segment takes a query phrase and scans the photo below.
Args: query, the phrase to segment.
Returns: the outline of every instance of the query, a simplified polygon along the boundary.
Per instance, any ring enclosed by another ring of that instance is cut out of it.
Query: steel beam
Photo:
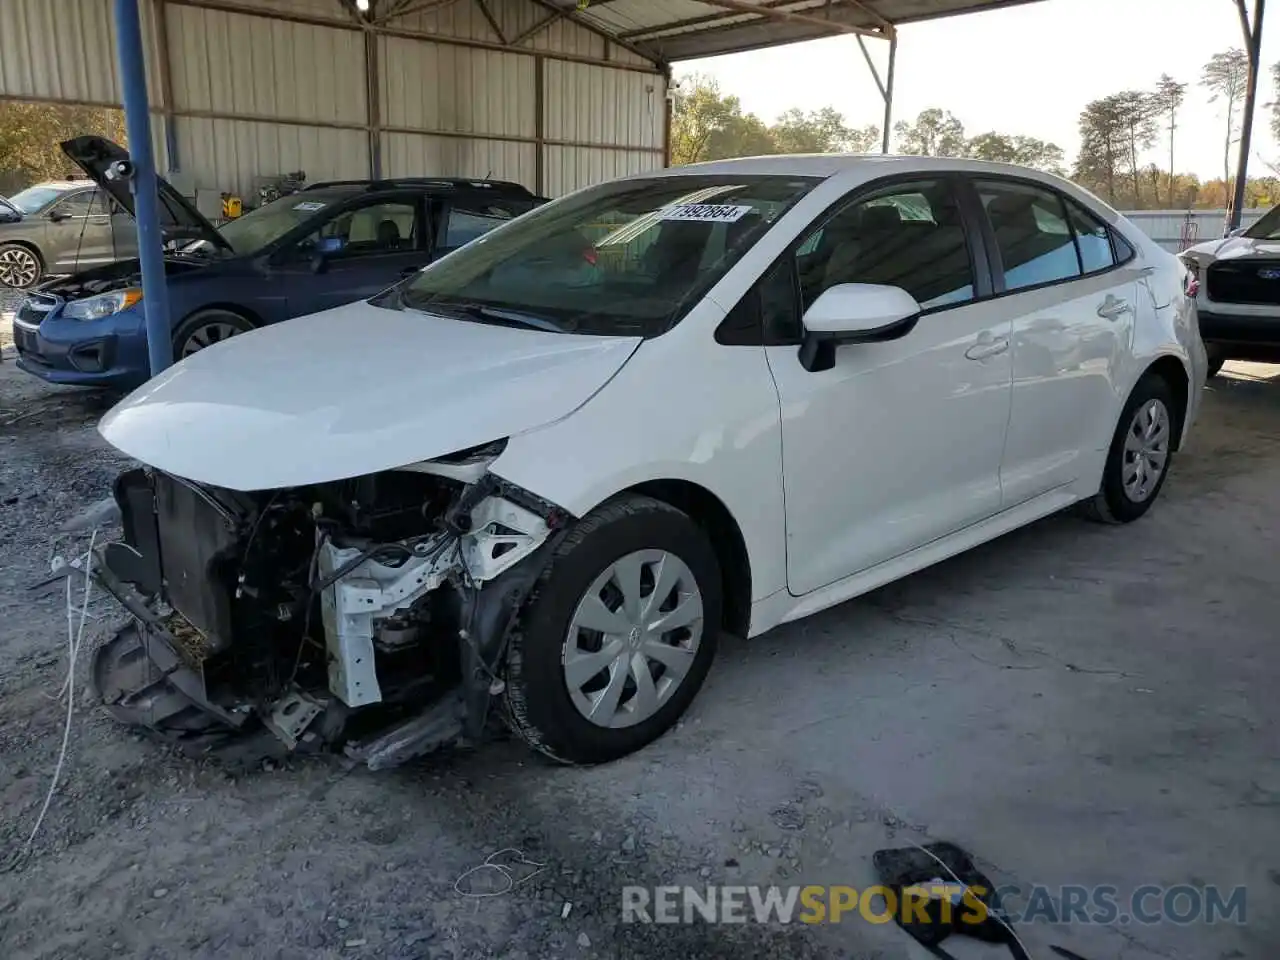
[[[896,58],[898,38],[895,29],[889,37],[889,56],[884,97],[885,102],[884,111],[884,120],[882,138],[882,153],[886,154],[890,153],[893,110],[893,104]]]
[[[838,21],[810,15],[764,6],[759,3],[745,0],[700,0],[706,4],[744,14],[750,14],[769,19],[817,28],[831,33],[883,37],[883,31],[855,26]]]
[[[1237,229],[1240,225],[1246,193],[1253,121],[1256,108],[1256,100],[1261,51],[1263,19],[1265,0],[1254,0],[1254,12],[1251,26],[1245,9],[1245,0],[1235,0],[1241,19],[1249,61],[1249,70],[1240,141],[1234,196],[1230,213],[1229,230]]]
[[[117,52],[129,150],[133,168],[130,187],[134,197],[137,244],[142,277],[143,301],[151,376],[157,375],[172,363],[172,337],[170,328],[155,160],[152,145],[145,63],[145,51],[137,0],[114,0]]]

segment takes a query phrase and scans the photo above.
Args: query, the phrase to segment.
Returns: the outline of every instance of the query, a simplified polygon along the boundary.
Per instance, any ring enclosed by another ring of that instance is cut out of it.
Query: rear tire
[[[0,245],[0,286],[6,286],[15,289],[31,289],[39,283],[44,273],[43,263],[38,251],[21,244],[8,243]]]
[[[255,329],[255,324],[245,316],[230,310],[217,308],[197,311],[178,324],[173,336],[173,357],[176,361],[231,337]]]
[[[1171,466],[1174,444],[1181,424],[1181,412],[1176,404],[1172,390],[1164,377],[1149,372],[1136,385],[1120,416],[1109,451],[1099,492],[1083,505],[1086,515],[1095,521],[1114,524],[1128,523],[1140,518],[1149,510],[1161,491]]]
[[[705,535],[687,515],[666,503],[645,496],[627,495],[602,505],[578,523],[558,547],[521,614],[510,638],[504,704],[509,726],[534,749],[564,763],[597,763],[623,757],[656,739],[676,722],[700,689],[713,659],[722,613],[721,577],[717,557]]]

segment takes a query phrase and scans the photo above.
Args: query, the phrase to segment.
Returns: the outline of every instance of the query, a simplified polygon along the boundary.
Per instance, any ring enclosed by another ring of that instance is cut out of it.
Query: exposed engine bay
[[[137,469],[121,474],[114,486],[125,538],[99,549],[95,577],[133,614],[134,622],[98,651],[93,666],[94,684],[111,712],[198,751],[256,732],[285,750],[340,749],[376,770],[453,742],[480,740],[489,719],[491,698],[501,691],[506,637],[570,514],[487,472],[504,441],[400,469],[312,486],[247,493],[199,484],[155,470]]]
[[[43,284],[40,288],[41,293],[55,295],[69,301],[78,300],[121,289],[141,286],[142,280],[138,260],[122,260]],[[170,276],[202,267],[202,263],[197,260],[168,257],[165,262],[166,274]]]

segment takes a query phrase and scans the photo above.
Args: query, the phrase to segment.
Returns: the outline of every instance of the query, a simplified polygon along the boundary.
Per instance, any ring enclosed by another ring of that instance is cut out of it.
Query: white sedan
[[[1026,169],[955,159],[814,156],[743,159],[671,169],[591,187],[522,216],[374,298],[246,334],[186,359],[124,400],[100,424],[106,440],[144,464],[116,485],[128,542],[103,551],[98,575],[138,619],[100,653],[93,671],[118,716],[202,745],[260,727],[290,750],[321,742],[381,767],[458,739],[481,737],[492,707],[534,748],[569,762],[607,761],[639,748],[673,725],[703,685],[722,631],[751,636],[824,609],[1076,503],[1107,522],[1132,522],[1151,508],[1196,415],[1207,366],[1185,268],[1114,211],[1069,182]],[[148,658],[162,669],[141,679],[136,664]]]

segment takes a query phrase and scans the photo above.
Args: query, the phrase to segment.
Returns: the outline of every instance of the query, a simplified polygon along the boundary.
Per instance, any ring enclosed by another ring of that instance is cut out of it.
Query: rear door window
[[[1006,290],[1014,291],[1081,276],[1081,265],[1063,201],[1053,191],[1024,183],[980,180],[975,184],[993,230],[1004,271]]]
[[[1108,227],[1097,218],[1074,202],[1066,200],[1067,210],[1080,252],[1081,263],[1085,273],[1092,273],[1107,269],[1116,264],[1112,248],[1111,233]]]
[[[479,200],[458,199],[450,204],[443,227],[440,245],[446,249],[455,249],[480,237],[530,209],[533,204],[508,201],[483,199]]]

